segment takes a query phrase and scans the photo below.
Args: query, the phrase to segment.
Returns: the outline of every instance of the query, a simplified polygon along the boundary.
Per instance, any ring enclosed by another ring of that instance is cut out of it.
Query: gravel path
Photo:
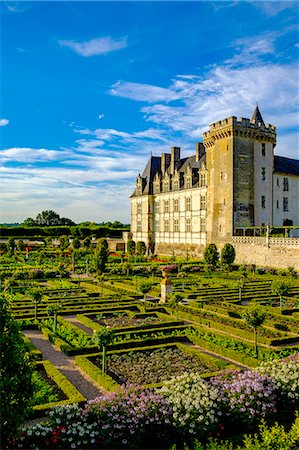
[[[83,331],[90,335],[94,334],[93,333],[93,330],[90,328],[81,323],[76,317],[75,315],[67,315],[62,317],[67,320],[71,323],[79,328]]]
[[[74,361],[74,357],[67,356],[61,351],[48,341],[46,337],[39,331],[35,330],[25,330],[23,333],[29,338],[33,345],[41,351],[44,359],[51,361],[66,377],[88,401],[98,396],[102,395],[105,391],[77,366]]]

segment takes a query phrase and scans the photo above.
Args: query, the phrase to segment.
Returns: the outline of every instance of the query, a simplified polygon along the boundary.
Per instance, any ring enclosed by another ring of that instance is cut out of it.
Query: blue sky
[[[76,2],[24,2],[2,1],[0,5],[2,55],[0,130],[1,136],[1,222],[13,222],[36,216],[42,210],[51,209],[78,222],[88,220],[94,221],[119,220],[129,223],[129,201],[138,173],[142,171],[149,154],[159,155],[174,145],[182,147],[183,155],[195,153],[195,142],[202,140],[202,134],[212,122],[229,116],[250,117],[258,100],[265,122],[277,125],[278,139],[276,154],[295,158],[299,157],[298,128],[298,87],[299,73],[298,2],[263,2],[259,1],[177,2]]]

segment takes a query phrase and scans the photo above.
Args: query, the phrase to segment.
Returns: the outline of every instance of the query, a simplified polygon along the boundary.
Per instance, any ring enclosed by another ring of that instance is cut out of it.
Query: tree
[[[103,297],[103,292],[105,279],[105,275],[103,274],[102,274],[98,276],[98,282],[100,283],[101,287],[101,297]]]
[[[179,293],[175,292],[171,292],[169,295],[168,301],[167,302],[171,309],[176,309],[176,317],[178,320],[178,312],[179,302],[181,302],[183,298],[183,295]]]
[[[127,245],[127,250],[128,254],[133,255],[135,251],[135,247],[136,247],[135,241],[131,240],[128,240]]]
[[[75,237],[73,240],[72,245],[74,249],[79,249],[81,245],[79,238]]]
[[[221,252],[221,260],[222,264],[227,266],[230,267],[233,263],[235,259],[236,253],[234,247],[230,243],[226,243],[223,248]]]
[[[33,395],[32,376],[32,368],[28,351],[25,346],[19,326],[10,313],[8,301],[3,295],[0,299],[0,314],[1,318],[0,325],[0,339],[1,355],[0,378],[0,395],[1,399],[0,406],[0,417],[1,431],[0,436],[1,448],[5,448],[9,440],[16,435],[16,431],[21,423],[23,423],[31,410],[31,399]]]
[[[26,246],[23,240],[21,239],[19,239],[17,243],[17,250],[20,251],[25,251],[26,247]]]
[[[106,239],[102,238],[98,242],[96,250],[95,250],[93,259],[95,270],[99,273],[103,273],[105,270],[106,264],[108,260],[109,252],[108,243]]]
[[[90,249],[91,243],[91,239],[88,237],[86,237],[83,242],[83,246],[88,249],[89,247]]]
[[[25,219],[23,223],[22,222],[22,226],[29,227],[33,227],[37,225],[37,224],[35,220],[29,217],[30,218]]]
[[[93,336],[93,341],[96,346],[100,349],[102,346],[102,371],[106,373],[106,349],[107,345],[111,345],[114,342],[115,338],[115,333],[107,327],[102,327],[99,331],[94,331]]]
[[[244,318],[247,325],[254,329],[254,341],[255,351],[256,357],[258,353],[257,348],[257,328],[261,326],[264,322],[266,317],[266,314],[262,311],[258,305],[255,304],[251,306],[248,306],[244,314]]]
[[[62,251],[68,248],[69,244],[69,240],[67,236],[66,235],[62,235],[59,239],[59,247],[61,251],[62,249]]]
[[[151,283],[147,281],[141,281],[138,286],[139,290],[144,296],[144,300],[146,300],[146,294],[150,291],[152,287],[152,283]]]
[[[70,219],[61,217],[60,218],[59,214],[54,211],[50,210],[45,210],[38,214],[35,219],[29,218],[26,219],[22,224],[22,225],[30,227],[35,226],[59,226],[61,225],[72,226],[76,224]]]
[[[32,290],[31,295],[31,297],[35,307],[35,320],[38,320],[38,309],[37,311],[38,305],[41,301],[43,296],[41,290],[37,289],[34,290]]]
[[[219,254],[216,246],[214,243],[210,243],[212,244],[207,245],[204,251],[204,260],[206,264],[214,269],[217,265],[219,260]]]
[[[146,244],[142,241],[138,241],[136,244],[136,253],[139,255],[145,255],[146,253]]]
[[[278,295],[280,299],[280,311],[281,313],[282,309],[283,296],[285,296],[289,293],[290,289],[290,287],[286,282],[277,280],[274,280],[271,285],[271,289],[273,294]]]
[[[49,316],[54,316],[53,331],[55,333],[56,333],[57,325],[57,320],[58,312],[60,312],[62,308],[62,305],[60,304],[53,304],[48,306],[46,311]]]
[[[14,251],[15,247],[15,241],[13,237],[10,237],[7,242],[6,246],[8,251]]]

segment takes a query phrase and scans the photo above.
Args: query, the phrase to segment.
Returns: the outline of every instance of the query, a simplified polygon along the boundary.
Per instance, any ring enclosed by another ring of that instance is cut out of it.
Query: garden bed
[[[163,382],[172,378],[172,377],[181,375],[185,373],[195,372],[199,374],[211,373],[223,369],[228,363],[212,357],[198,351],[186,348],[184,352],[185,345],[176,345],[161,348],[149,349],[135,351],[112,353],[108,355],[107,366],[107,373],[119,384],[135,384],[150,385]],[[101,359],[95,356],[90,358],[94,365],[101,368]]]

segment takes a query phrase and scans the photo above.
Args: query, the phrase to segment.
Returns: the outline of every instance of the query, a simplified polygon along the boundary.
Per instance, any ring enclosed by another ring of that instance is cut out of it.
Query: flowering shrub
[[[270,376],[275,383],[278,389],[279,395],[281,400],[287,400],[289,404],[289,402],[294,403],[298,402],[299,396],[299,352],[284,359],[276,360],[261,363],[257,369],[258,373],[264,376]]]
[[[219,410],[219,394],[217,388],[211,386],[201,378],[199,374],[195,373],[191,373],[182,375],[166,382],[167,383],[158,391],[166,397],[173,410],[173,414],[172,418],[174,425],[180,429],[183,433],[194,435],[200,435],[215,428],[221,414]]]
[[[173,265],[168,265],[161,267],[161,271],[164,272],[166,272],[173,273],[178,271],[178,266],[175,264],[171,264]]]
[[[101,441],[100,434],[101,430],[97,423],[88,420],[88,415],[75,405],[66,405],[68,406],[57,407],[48,414],[48,418],[45,422],[39,423],[23,430],[20,442],[19,447],[28,449],[31,448],[69,448],[90,449],[98,447]]]
[[[99,423],[105,446],[116,448],[156,448],[157,444],[161,446],[166,439],[167,442],[167,435],[171,437],[171,428],[170,421],[172,412],[166,399],[159,394],[151,390],[145,390],[141,387],[130,385],[120,388],[118,391],[103,397],[97,398],[87,403],[86,410],[93,419]]]
[[[227,416],[231,415],[234,421],[242,422],[248,425],[255,423],[257,419],[263,418],[276,412],[276,386],[269,376],[258,373],[254,371],[249,370],[244,372],[240,371],[230,371],[213,378],[210,381],[211,385],[218,389],[219,393],[219,398],[222,403],[222,407],[226,412]]]

